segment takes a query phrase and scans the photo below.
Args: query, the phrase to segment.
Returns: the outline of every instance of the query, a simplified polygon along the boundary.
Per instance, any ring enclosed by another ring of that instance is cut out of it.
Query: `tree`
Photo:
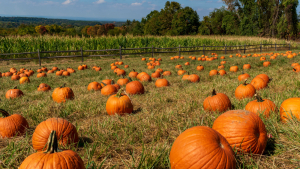
[[[173,17],[172,22],[172,29],[176,35],[181,35],[196,34],[198,30],[199,24],[199,17],[196,11],[189,7],[185,7],[184,9],[181,9],[176,12]]]
[[[41,35],[44,35],[47,31],[48,30],[44,27],[46,26],[39,25],[35,27],[35,31]]]

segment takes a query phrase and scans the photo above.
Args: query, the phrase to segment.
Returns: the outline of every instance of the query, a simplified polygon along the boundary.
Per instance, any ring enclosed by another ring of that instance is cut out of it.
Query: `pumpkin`
[[[101,94],[107,96],[112,95],[118,92],[117,88],[113,85],[112,84],[106,85],[105,85],[102,83],[101,82],[102,86],[103,84],[104,86],[101,90]]]
[[[54,71],[58,70],[58,67],[53,67],[52,70]]]
[[[115,66],[111,66],[111,70],[113,70],[119,67]]]
[[[268,67],[271,63],[268,61],[264,62],[263,61],[263,65],[264,67]]]
[[[232,169],[236,168],[236,162],[233,150],[232,149],[226,139],[219,133],[213,129],[205,126],[196,126],[186,130],[177,137],[172,146],[170,153],[169,160],[170,158],[171,169],[187,169],[196,168],[198,169],[203,168],[226,169]]]
[[[47,72],[49,70],[47,68],[43,66],[41,69],[42,71]]]
[[[85,64],[81,66],[85,67],[83,68],[86,69],[89,67]]]
[[[74,94],[71,88],[67,87],[65,87],[65,83],[64,85],[55,89],[54,90],[52,94],[52,98],[55,102],[59,103],[63,102],[67,102],[65,101],[68,100],[74,99]]]
[[[9,113],[2,109],[0,109],[0,112],[4,118],[0,117],[0,138],[10,138],[16,136],[20,136],[24,134],[29,126],[27,120],[22,116],[18,114],[9,115]]]
[[[294,67],[293,70],[293,71],[297,73],[300,72],[300,65],[298,65]]]
[[[43,72],[37,74],[37,78],[43,77],[47,77],[47,74]]]
[[[139,79],[144,75],[149,75],[145,72],[142,72],[137,75],[137,79]]]
[[[218,69],[224,69],[226,67],[224,65],[220,65],[219,64]]]
[[[221,61],[220,64],[225,64],[227,62],[225,61]]]
[[[282,122],[285,123],[292,119],[293,117],[291,116],[293,116],[298,120],[300,121],[300,98],[289,98],[282,102],[281,106],[280,107],[280,117]]]
[[[150,69],[154,69],[156,67],[153,65],[154,64],[150,65],[146,68]]]
[[[61,74],[64,76],[70,76],[70,72],[66,71],[65,71]]]
[[[209,72],[209,76],[213,76],[218,74],[219,72],[216,70],[212,70]]]
[[[104,87],[106,85],[110,85],[112,81],[111,79],[104,79],[106,80],[102,80],[101,86]]]
[[[145,61],[146,61],[146,58],[143,58],[140,60]]]
[[[215,88],[214,90],[213,88],[212,95],[206,98],[203,103],[203,107],[205,111],[210,111],[210,112],[214,111],[223,112],[229,110],[231,107],[231,102],[228,96],[222,93],[216,93]]]
[[[17,71],[17,69],[13,67],[11,68],[10,68],[9,72],[14,73],[18,72]]]
[[[204,70],[204,67],[201,65],[200,65],[196,67],[196,70],[200,71]]]
[[[57,132],[54,130],[49,133],[48,135],[48,141],[45,142],[47,148],[45,152],[38,152],[33,154],[29,156],[24,160],[19,168],[20,169],[27,169],[31,168],[38,169],[50,168],[71,169],[85,169],[84,163],[78,154],[71,150],[62,150],[58,149]]]
[[[124,68],[128,68],[130,66],[128,65],[124,65]]]
[[[266,57],[262,57],[261,56],[260,61],[262,61],[266,60]]]
[[[126,89],[126,93],[129,94],[133,95],[136,94],[144,94],[144,87],[142,83],[138,81],[133,81],[128,83],[127,82]]]
[[[199,82],[200,81],[200,77],[199,76],[195,74],[192,74],[188,76],[188,81],[192,82],[193,83]]]
[[[260,77],[262,79],[267,83],[269,83],[272,79],[267,76],[269,75],[264,74],[260,74],[255,77]]]
[[[258,116],[261,112],[262,113],[268,118],[270,115],[270,111],[274,111],[276,110],[276,106],[273,101],[272,101],[268,99],[263,99],[257,94],[255,94],[256,100],[250,102],[246,105],[245,110],[247,110],[251,112],[256,113]]]
[[[11,72],[7,72],[3,75],[6,77],[12,76],[14,74]]]
[[[299,65],[299,63],[292,63],[291,66],[294,67]]]
[[[100,83],[96,82],[92,82],[88,85],[87,90],[89,91],[93,90],[96,91],[101,90],[102,87]]]
[[[147,74],[142,74],[144,75],[140,76],[139,80],[143,82],[144,81],[148,82],[152,81],[152,80],[149,74],[145,73]]]
[[[51,88],[48,84],[44,83],[41,83],[38,87],[38,89],[36,90],[41,91],[47,91],[51,90]]]
[[[224,70],[220,70],[219,69],[218,74],[222,76],[225,75],[226,75],[226,71]]]
[[[117,90],[117,92],[120,88],[121,87],[117,84],[115,84],[114,80],[112,80],[111,85],[115,87]]]
[[[159,68],[155,71],[161,73],[164,71],[160,68]]]
[[[54,73],[54,70],[50,70],[46,73],[49,74]]]
[[[243,67],[243,69],[251,69],[251,65],[249,64],[244,64]]]
[[[155,85],[156,87],[160,88],[161,87],[165,87],[170,85],[168,81],[167,79],[166,81],[166,79],[162,77],[162,78],[156,80]]]
[[[20,79],[20,76],[18,74],[14,73],[15,74],[11,76],[11,80],[15,80],[13,81],[18,80]]]
[[[221,56],[220,59],[225,59],[225,57],[223,56]]]
[[[75,69],[69,68],[68,67],[67,72],[71,73],[75,73],[77,71],[73,70]],[[101,70],[100,66],[99,69],[100,70]]]
[[[244,110],[230,110],[220,115],[214,122],[212,128],[218,132],[223,136],[224,136],[233,149],[235,149],[239,152],[251,153],[256,154],[262,154],[266,148],[267,140],[267,132],[265,126],[263,122],[258,115],[252,112]]]
[[[5,97],[8,99],[12,99],[23,96],[24,95],[22,91],[18,89],[17,90],[17,86],[15,87],[13,88],[15,89],[11,89],[7,91]]]
[[[182,67],[182,66],[178,64],[178,65],[175,66],[176,69],[181,69]]]
[[[183,75],[182,80],[188,80],[189,76],[189,71],[187,74]]]
[[[170,76],[172,73],[169,71],[164,71],[162,75],[165,76]]]
[[[117,94],[115,94],[109,97],[106,103],[106,110],[109,115],[114,115],[118,114],[119,115],[123,115],[127,113],[128,114],[132,113],[133,109],[133,106],[130,99],[127,95],[123,94],[122,93],[122,89],[120,89]]]
[[[84,70],[84,68],[81,64],[79,67],[78,65],[78,70]]]
[[[32,144],[34,149],[38,151],[42,151],[47,148],[46,146],[49,135],[53,130],[56,131],[56,135],[59,139],[59,145],[65,146],[68,145],[76,146],[79,140],[78,137],[77,129],[76,128],[73,124],[66,120],[61,118],[50,118],[45,121],[41,122],[36,128],[33,134],[32,139]]]
[[[28,77],[21,77],[19,81],[20,84],[29,83],[30,83],[30,81]]]
[[[161,77],[161,76],[160,72],[156,71],[155,72],[151,74],[152,79],[153,78],[157,78]]]
[[[238,66],[231,66],[230,69],[231,72],[237,72],[238,70]]]
[[[186,71],[182,69],[177,72],[178,75],[182,75],[186,73]]]
[[[118,76],[123,76],[124,75],[125,77],[126,73],[125,70],[121,69],[118,69],[116,73]]]
[[[246,81],[248,80],[245,80],[245,82],[237,87],[235,91],[235,97],[240,100],[246,98],[250,98],[254,96],[256,92],[256,90],[254,86],[250,84],[247,84]]]
[[[188,62],[185,63],[186,67],[187,66],[191,64]]]
[[[118,65],[123,65],[123,62],[118,62]]]
[[[242,74],[238,76],[238,80],[240,81],[244,81],[250,78],[250,75],[247,73],[242,72]]]
[[[253,78],[250,84],[252,84],[255,88],[256,90],[260,90],[266,87],[268,86],[266,85],[268,85],[266,81],[259,77],[255,77],[254,80]]]
[[[136,72],[133,68],[133,71],[129,73],[128,77],[129,76],[131,78],[137,78],[138,72]]]
[[[118,80],[117,83],[118,85],[123,86],[127,84],[128,82],[129,84],[129,79],[123,77],[123,78]]]

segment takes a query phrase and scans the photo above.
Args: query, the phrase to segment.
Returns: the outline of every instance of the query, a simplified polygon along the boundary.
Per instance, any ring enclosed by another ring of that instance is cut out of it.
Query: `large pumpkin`
[[[142,83],[138,81],[134,81],[127,83],[126,88],[126,93],[129,94],[133,94],[131,95],[136,94],[144,94],[144,87]]]
[[[268,118],[270,116],[270,112],[276,110],[276,106],[273,101],[272,101],[268,99],[262,99],[259,95],[255,94],[256,100],[250,102],[246,105],[245,110],[247,110],[251,112],[256,113],[258,116],[261,112],[262,113]]]
[[[216,93],[215,89],[213,89],[212,94],[212,95],[208,97],[204,100],[203,105],[204,110],[209,111],[216,111],[223,112],[229,110],[231,107],[231,102],[227,95],[226,95],[222,93]]]
[[[231,110],[222,114],[215,120],[212,128],[219,132],[223,136],[224,136],[230,145],[239,152],[243,152],[257,154],[262,154],[266,148],[267,140],[267,134],[265,126],[263,122],[258,115],[252,112],[244,110]]]
[[[236,163],[233,151],[229,144],[226,140],[221,134],[214,130],[208,127],[204,126],[196,126],[186,130],[178,136],[173,144],[171,149],[169,158],[170,158],[171,169],[191,169],[193,168],[198,169],[202,168],[225,169],[232,169],[236,168]]]
[[[46,146],[48,138],[52,130],[56,131],[56,135],[59,140],[59,144],[64,146],[69,145],[71,145],[76,146],[79,139],[78,138],[78,134],[75,126],[66,120],[61,118],[50,118],[45,121],[41,122],[36,128],[33,134],[32,139],[32,144],[34,149],[38,151],[41,151],[47,148]]]
[[[283,102],[280,107],[280,115],[281,121],[285,123],[286,122],[292,118],[294,118],[291,116],[293,116],[300,121],[300,98],[290,98],[284,101]]]
[[[51,131],[51,133],[46,137],[50,137],[48,138],[47,147],[48,147],[45,152],[38,152],[31,155],[24,160],[19,168],[20,169],[43,169],[47,168],[56,169],[85,169],[84,163],[78,154],[71,150],[62,150],[58,149],[58,146],[57,135],[56,131]]]
[[[130,99],[127,95],[123,94],[122,93],[122,89],[120,89],[117,94],[115,94],[109,97],[106,104],[106,110],[109,115],[113,115],[117,114],[119,115],[123,115],[127,113],[128,114],[132,113],[133,109],[133,106]]]
[[[64,85],[55,89],[52,94],[52,98],[55,102],[59,103],[64,102],[66,102],[66,100],[69,100],[74,98],[74,94],[71,88],[67,87],[65,87],[65,83]]]
[[[0,116],[0,138],[10,138],[16,136],[20,136],[24,134],[29,126],[27,120],[22,116],[18,114],[9,115],[9,113],[2,109],[0,109],[0,113],[5,117],[1,118]]]
[[[7,99],[11,99],[23,96],[24,95],[22,91],[18,89],[17,90],[17,86],[13,89],[11,89],[7,91],[5,96]]]

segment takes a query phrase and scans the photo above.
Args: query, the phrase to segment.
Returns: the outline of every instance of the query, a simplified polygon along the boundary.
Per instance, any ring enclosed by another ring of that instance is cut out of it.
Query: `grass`
[[[93,92],[87,91],[87,85],[91,82],[110,78],[117,81],[118,77],[110,70],[110,64],[118,59],[89,59],[84,62],[90,68],[81,72],[76,69],[82,63],[77,60],[66,59],[42,64],[50,69],[54,66],[61,68],[73,67],[77,71],[69,77],[58,77],[51,73],[45,78],[36,78],[36,72],[30,79],[32,83],[20,85],[18,81],[13,81],[8,77],[0,77],[0,107],[12,114],[17,113],[23,115],[27,120],[30,127],[25,136],[8,139],[0,139],[0,168],[17,168],[27,156],[35,152],[32,147],[31,138],[36,126],[47,118],[58,117],[66,119],[76,126],[80,137],[78,148],[67,147],[77,152],[84,161],[86,168],[94,169],[103,168],[169,168],[169,152],[174,141],[183,131],[194,126],[207,126],[211,127],[214,121],[221,113],[208,113],[203,110],[203,101],[211,92],[214,87],[217,92],[226,93],[236,109],[244,109],[245,105],[253,99],[236,100],[234,94],[235,89],[240,83],[236,78],[242,71],[243,64],[250,63],[252,68],[246,71],[253,79],[257,74],[265,73],[274,79],[269,83],[268,88],[258,91],[260,95],[273,101],[278,108],[284,100],[293,97],[299,97],[300,76],[292,71],[291,63],[300,61],[298,56],[291,60],[279,55],[275,60],[270,60],[271,66],[264,68],[258,58],[251,57],[243,58],[234,57],[230,58],[225,54],[226,59],[225,69],[228,75],[209,77],[209,71],[218,67],[220,59],[211,62],[191,61],[187,54],[183,60],[170,60],[170,56],[155,56],[162,58],[161,66],[155,67],[171,71],[173,76],[165,77],[172,86],[165,88],[155,88],[154,81],[144,84],[146,92],[142,95],[135,95],[130,97],[134,106],[134,113],[126,116],[110,116],[106,114],[105,105],[108,97],[101,95],[99,91]],[[265,124],[268,132],[274,137],[268,140],[266,151],[263,155],[235,155],[239,168],[297,168],[300,163],[300,124],[297,120],[286,124],[280,123],[279,112],[274,112],[268,120],[261,116]],[[65,83],[74,91],[75,99],[64,104],[57,104],[52,100],[51,95],[54,89]],[[133,68],[139,72],[144,71],[151,74],[154,70],[148,70],[144,62],[138,57],[128,57],[122,60],[129,68],[125,69],[128,74]],[[189,83],[181,81],[182,77],[177,75],[175,67],[179,62],[187,72],[198,74],[200,78],[200,83]],[[36,71],[39,67],[35,62],[22,63],[18,62],[1,62],[0,72],[6,72],[12,67],[19,69],[23,67],[32,69]],[[20,98],[9,100],[5,99],[5,92],[17,85],[25,95]],[[53,89],[49,92],[37,92],[37,86],[41,83],[48,83]],[[236,65],[240,68],[237,73],[229,72],[229,66]],[[196,66],[201,64],[205,67],[204,71],[196,72]],[[100,66],[103,71],[97,72],[91,69],[95,65]],[[189,66],[183,66],[188,60],[192,64]]]

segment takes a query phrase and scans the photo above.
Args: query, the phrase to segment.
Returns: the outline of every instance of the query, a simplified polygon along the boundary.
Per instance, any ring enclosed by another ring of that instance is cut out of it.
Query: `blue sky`
[[[84,19],[107,20],[113,20],[124,21],[128,19],[132,20],[133,19],[139,20],[144,17],[148,14],[153,10],[159,10],[163,8],[166,1],[164,0],[0,0],[0,16],[16,16],[45,17],[54,18],[77,19],[81,18]],[[222,0],[177,0],[183,7],[187,6],[191,7],[196,10],[201,20],[205,16],[209,14],[214,8],[219,8],[225,5]],[[299,12],[299,6],[298,9]]]

